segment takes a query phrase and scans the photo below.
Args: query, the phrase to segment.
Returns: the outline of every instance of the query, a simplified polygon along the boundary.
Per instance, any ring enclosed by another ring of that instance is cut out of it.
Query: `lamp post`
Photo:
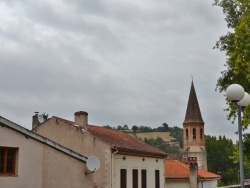
[[[243,156],[242,137],[242,128],[241,115],[242,109],[249,105],[250,103],[250,98],[249,94],[245,92],[243,87],[241,85],[237,84],[233,84],[229,86],[226,91],[226,95],[228,100],[233,102],[236,104],[238,112],[238,128],[239,142],[239,146],[240,172],[240,182],[241,188],[244,188],[244,175],[243,160]]]

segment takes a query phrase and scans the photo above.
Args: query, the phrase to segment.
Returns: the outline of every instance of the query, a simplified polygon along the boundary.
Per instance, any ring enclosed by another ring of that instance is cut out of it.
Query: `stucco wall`
[[[43,146],[31,139],[27,139],[22,135],[16,132],[5,127],[0,126],[0,146],[7,147],[14,147],[18,148],[17,172],[17,176],[0,176],[0,184],[2,188],[15,188],[19,187],[32,188],[36,187],[37,188],[42,188],[42,175],[43,153]]]
[[[165,188],[189,188],[189,180],[169,180],[169,179],[165,181]],[[211,180],[199,181],[198,183],[198,188],[217,188],[217,180],[215,179]]]
[[[92,188],[93,186],[93,175],[91,174],[86,176],[85,173],[85,163],[82,162],[66,155],[62,155],[61,153],[57,152],[55,152],[53,148],[48,147],[44,147],[43,171],[43,188],[50,188],[48,187],[55,188],[63,188],[61,187],[68,188],[81,188],[85,187]]]
[[[56,188],[54,187],[66,188],[70,187],[75,188],[85,187],[92,188],[93,186],[93,178],[90,176],[85,176],[84,172],[85,168],[85,163],[82,162],[60,152],[48,146],[34,140],[30,138],[26,137],[19,133],[5,127],[0,126],[0,146],[7,147],[14,147],[18,148],[17,171],[17,176],[0,176],[0,188],[23,188],[21,187],[29,188]]]
[[[94,185],[103,188],[111,188],[111,178],[110,174],[111,162],[111,154],[110,147],[106,144],[95,138],[87,132],[83,132],[77,127],[68,125],[63,122],[55,120],[57,118],[52,118],[41,125],[35,128],[33,131],[50,139],[83,155],[87,156],[87,157],[92,155],[97,156],[100,160],[100,169],[93,174],[94,180]]]
[[[155,170],[159,170],[160,172],[160,188],[164,188],[164,184],[165,180],[164,175],[164,168],[163,170],[164,165],[164,161],[163,159],[159,159],[143,157],[135,156],[119,155],[115,154],[114,157],[113,175],[114,179],[113,188],[120,188],[120,169],[127,169],[127,183],[128,181],[127,187],[132,187],[132,170],[134,169],[138,169],[138,179],[139,187],[141,187],[141,170],[146,168],[147,172],[147,187],[152,188],[150,187],[155,187]],[[123,159],[124,157],[125,156],[126,159]]]

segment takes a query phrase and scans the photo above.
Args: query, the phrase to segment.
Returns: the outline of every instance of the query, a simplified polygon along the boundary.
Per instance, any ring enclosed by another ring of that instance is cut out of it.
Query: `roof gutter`
[[[145,151],[141,151],[136,149],[131,148],[117,147],[114,149],[119,149],[119,153],[124,154],[128,154],[129,152],[129,155],[137,156],[152,157],[157,158],[161,158],[163,159],[167,157],[169,155],[166,153],[157,153]]]
[[[112,179],[113,175],[112,177],[113,174],[112,174],[115,169],[114,158],[114,156],[117,152],[118,154],[119,149],[118,151],[118,148],[113,148],[117,150],[113,152],[111,158],[111,172],[110,176],[111,182],[111,188],[113,187],[113,177]]]

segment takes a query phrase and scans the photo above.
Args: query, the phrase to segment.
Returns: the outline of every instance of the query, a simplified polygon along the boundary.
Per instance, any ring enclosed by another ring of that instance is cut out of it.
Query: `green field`
[[[135,134],[137,138],[144,140],[144,138],[150,139],[151,138],[157,139],[155,138],[160,137],[165,141],[168,141],[175,140],[175,138],[170,136],[170,133],[168,132],[144,132],[142,133],[137,133]],[[130,133],[128,133],[132,136],[134,136],[134,134]]]

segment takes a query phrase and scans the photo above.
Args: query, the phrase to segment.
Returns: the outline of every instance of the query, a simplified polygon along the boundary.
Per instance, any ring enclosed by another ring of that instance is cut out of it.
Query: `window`
[[[127,188],[127,170],[125,169],[121,169],[120,172],[120,188]]]
[[[142,171],[141,169],[141,182],[142,188],[146,188],[147,186],[147,172],[144,168]]]
[[[196,130],[197,129],[193,128],[193,140],[196,140]]]
[[[15,175],[16,173],[16,159],[17,149],[15,148],[0,147],[0,175]]]
[[[200,139],[203,139],[203,129],[201,127],[200,132]]]
[[[133,188],[138,188],[138,170],[137,169],[133,169],[132,174]]]
[[[188,140],[188,129],[186,127],[186,140]]]
[[[155,188],[160,188],[160,171],[159,170],[155,170]]]

